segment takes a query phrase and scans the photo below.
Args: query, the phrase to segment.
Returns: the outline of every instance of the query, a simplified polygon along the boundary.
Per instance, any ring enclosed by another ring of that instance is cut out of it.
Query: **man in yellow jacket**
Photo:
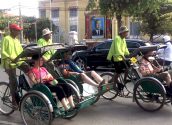
[[[125,38],[129,35],[128,34],[129,31],[126,26],[121,26],[119,30],[119,35],[117,35],[113,42],[112,43],[112,44],[109,51],[107,58],[109,61],[113,61],[116,73],[115,76],[115,82],[119,83],[118,78],[120,73],[121,74],[124,70],[125,68],[126,70],[126,66],[124,62],[125,61],[123,61],[126,55],[129,55],[129,52],[127,47]],[[123,88],[123,85],[119,84],[118,83],[118,88],[121,89]],[[127,72],[125,72],[125,76],[127,75]],[[127,78],[124,78],[124,79],[125,80]]]
[[[18,61],[17,63],[13,63],[14,59],[19,55],[22,53],[23,49],[21,45],[19,39],[18,41],[17,37],[22,29],[21,27],[20,27],[16,24],[12,24],[9,26],[10,30],[10,35],[7,36],[3,38],[1,45],[1,63],[3,68],[5,68],[5,70],[9,77],[9,85],[12,97],[12,101],[14,108],[17,106],[16,97],[17,82],[16,73],[16,69],[17,67],[26,73],[29,71],[30,67],[23,61]]]
[[[56,51],[52,49],[52,50],[47,51],[43,56],[44,62],[45,62],[44,64],[49,73],[52,74],[54,78],[57,78],[59,75],[56,73],[54,67],[55,69],[53,62],[49,62],[48,60],[52,57],[55,52]],[[52,38],[51,40],[52,35],[52,31],[49,30],[49,28],[46,28],[42,30],[42,38],[40,38],[37,42],[38,45],[40,46],[44,46],[51,45],[52,43]]]

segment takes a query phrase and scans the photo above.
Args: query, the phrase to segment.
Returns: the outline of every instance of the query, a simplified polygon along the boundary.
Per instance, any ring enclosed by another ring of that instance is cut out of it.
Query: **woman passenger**
[[[161,80],[164,80],[169,87],[172,86],[172,79],[170,73],[167,71],[161,71],[163,70],[162,67],[163,66],[156,66],[149,60],[149,56],[150,57],[154,54],[153,51],[148,51],[150,52],[146,52],[143,57],[142,57],[140,61],[140,65],[139,70],[143,77],[148,76],[152,76],[156,77]]]
[[[47,68],[42,67],[43,63],[43,58],[40,58],[39,55],[35,55],[31,58],[34,60],[34,64],[29,73],[29,77],[31,80],[33,84],[37,84],[40,83],[44,84],[53,92],[55,92],[58,98],[62,104],[65,110],[65,111],[69,110],[69,108],[71,107],[71,108],[75,108],[75,105],[73,101],[72,90],[67,84],[59,83],[58,82],[58,81],[54,79],[52,75],[45,69]],[[67,99],[70,105],[71,106],[70,107],[69,106],[67,104]]]

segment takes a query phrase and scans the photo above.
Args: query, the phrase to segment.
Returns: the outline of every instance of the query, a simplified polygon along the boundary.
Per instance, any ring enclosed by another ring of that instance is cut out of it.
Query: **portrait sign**
[[[92,19],[92,38],[104,38],[104,24],[105,20],[104,17],[96,17]]]

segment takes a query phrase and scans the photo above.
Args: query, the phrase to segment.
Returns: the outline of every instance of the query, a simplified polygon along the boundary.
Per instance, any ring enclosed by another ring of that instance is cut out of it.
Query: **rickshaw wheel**
[[[87,70],[87,66],[86,61],[84,58],[77,58],[75,61],[76,64],[83,70]]]
[[[4,82],[0,82],[0,100],[1,98],[0,105],[0,112],[4,115],[9,115],[13,113],[14,111],[14,109],[12,107],[12,98],[9,86],[9,83]]]
[[[69,83],[64,83],[67,84],[71,87],[71,88],[73,92],[73,96],[72,94],[74,102],[76,107],[77,107],[80,101],[79,98],[79,93],[75,87]],[[66,114],[63,118],[66,119],[71,119],[77,115],[78,113],[78,109],[73,109],[73,110]]]
[[[166,98],[166,92],[164,87],[159,80],[156,79],[152,77],[146,77],[144,78],[143,78],[137,81],[135,85],[134,90],[133,97],[136,102],[139,106],[140,107],[144,110],[146,111],[153,112],[161,109],[163,106],[165,102]]]
[[[28,92],[28,93],[23,97],[21,102],[20,107],[21,116],[23,120],[25,125],[31,124],[34,125],[51,125],[52,117],[52,111],[50,110],[53,110],[51,106],[50,107],[50,102],[48,98],[42,93],[38,91],[34,91],[36,90]]]
[[[70,84],[74,87],[75,87],[78,92],[80,92],[80,90],[76,83],[73,81],[69,79],[65,79],[65,81],[69,84]]]
[[[104,98],[108,100],[111,100],[117,97],[119,92],[119,91],[116,90],[118,89],[113,89],[108,91],[102,95],[103,97]],[[108,83],[114,83],[114,74],[111,72],[104,72],[106,73],[102,73],[100,76],[104,79],[106,79],[104,80]],[[114,87],[117,88],[117,87],[118,86]],[[114,85],[116,85],[115,83]]]

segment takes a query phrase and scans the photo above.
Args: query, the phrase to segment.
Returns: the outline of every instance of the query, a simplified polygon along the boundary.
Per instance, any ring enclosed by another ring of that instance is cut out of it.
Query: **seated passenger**
[[[67,84],[64,84],[58,83],[58,81],[54,79],[52,75],[45,69],[47,68],[42,67],[43,63],[43,59],[38,56],[39,55],[35,55],[31,58],[34,60],[34,65],[31,69],[29,73],[29,77],[33,83],[33,84],[42,83],[46,85],[52,92],[55,92],[58,98],[62,104],[66,112],[69,108],[70,107],[68,107],[66,99],[67,99],[69,103],[72,108],[75,108],[75,105],[73,101],[72,90]]]
[[[149,56],[150,58],[153,54],[153,51],[149,51],[151,52],[146,52],[143,57],[142,57],[140,61],[140,65],[139,70],[142,75],[142,76],[146,77],[144,76],[154,76],[160,79],[160,80],[164,80],[169,87],[172,85],[172,81],[171,76],[168,71],[162,72],[162,66],[156,66],[150,62],[152,61],[149,60]]]
[[[163,40],[164,44],[168,47],[167,48],[161,49],[158,50],[158,58],[159,56],[158,62],[161,64],[159,65],[165,66],[163,65],[168,66],[171,64],[172,60],[172,44],[171,37],[167,35],[166,34],[163,38]]]
[[[72,75],[73,75],[77,76],[79,80],[83,80],[82,81],[87,83],[93,86],[98,87],[99,87],[100,82],[102,84],[106,83],[105,82],[105,80],[98,74],[94,71],[90,71],[86,72],[82,71],[71,59],[70,61],[70,52],[65,52],[63,55],[63,60],[59,66],[60,69],[64,77],[68,77]]]

